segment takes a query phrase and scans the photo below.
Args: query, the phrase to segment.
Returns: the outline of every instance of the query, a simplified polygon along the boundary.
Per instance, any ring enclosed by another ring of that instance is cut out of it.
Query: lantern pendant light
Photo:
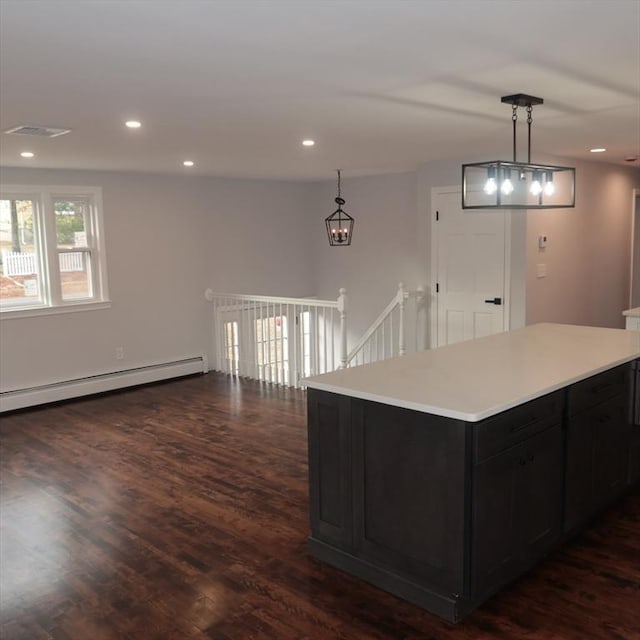
[[[332,214],[325,219],[326,227],[330,246],[347,246],[351,244],[353,228],[355,222],[354,218],[345,212],[342,208],[346,201],[341,197],[341,171],[337,169],[338,181],[338,194],[334,202],[339,206]]]
[[[512,105],[513,150],[513,161],[489,161],[462,165],[462,209],[532,209],[575,208],[575,168],[550,165],[531,164],[531,131],[533,106],[543,104],[544,99],[524,94],[516,94],[502,97],[500,102]],[[526,163],[518,162],[516,156],[516,137],[517,111],[520,106],[526,108],[528,131],[528,155]]]

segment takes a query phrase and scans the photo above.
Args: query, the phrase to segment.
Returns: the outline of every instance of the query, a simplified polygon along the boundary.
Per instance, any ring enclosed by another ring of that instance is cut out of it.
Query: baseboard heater
[[[156,364],[60,382],[0,393],[0,413],[17,409],[119,389],[199,373],[206,373],[208,369],[208,362],[205,355],[166,363]]]

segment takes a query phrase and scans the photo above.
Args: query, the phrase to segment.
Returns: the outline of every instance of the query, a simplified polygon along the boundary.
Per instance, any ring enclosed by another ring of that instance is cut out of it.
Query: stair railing
[[[217,293],[209,289],[204,294],[213,307],[214,347],[213,369],[230,374],[243,376],[287,386],[300,387],[303,378],[346,367],[347,355],[347,298],[345,289],[340,289],[337,300],[320,300],[312,298],[290,298],[252,295]]]
[[[416,332],[416,338],[413,342],[413,350],[419,349],[418,330],[421,325],[418,319],[421,307],[425,300],[424,289],[420,287],[414,291],[407,291],[403,283],[399,283],[397,292],[386,307],[376,319],[349,353],[347,357],[347,366],[355,366],[389,358],[406,355],[407,349],[407,324],[406,309],[407,301],[412,297],[415,301],[415,321],[413,326]]]
[[[209,289],[205,292],[206,299],[212,303],[213,346],[212,369],[225,373],[298,388],[302,387],[304,378],[347,367],[403,355],[409,350],[420,349],[419,329],[422,325],[418,317],[425,297],[423,288],[408,292],[401,282],[393,298],[352,350],[348,352],[347,337],[347,297],[345,288],[340,289],[337,300],[320,300],[313,298],[290,298],[254,295],[217,293]],[[407,322],[406,306],[409,300],[414,301],[416,313],[411,322]],[[409,348],[407,344],[407,326],[412,326],[415,332]]]

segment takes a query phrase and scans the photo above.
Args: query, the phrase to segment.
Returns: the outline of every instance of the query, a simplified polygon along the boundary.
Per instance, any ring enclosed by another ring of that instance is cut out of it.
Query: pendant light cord
[[[528,164],[531,164],[531,136],[532,114],[532,106],[530,103],[527,107],[527,113],[528,135],[528,161],[527,159]]]
[[[512,105],[512,112],[513,134],[513,163],[517,162],[516,149],[516,134],[517,116],[517,112],[518,106],[515,102]]]

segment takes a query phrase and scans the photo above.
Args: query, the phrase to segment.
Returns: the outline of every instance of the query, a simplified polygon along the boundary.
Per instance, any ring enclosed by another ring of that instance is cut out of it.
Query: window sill
[[[44,316],[78,312],[106,309],[111,307],[111,303],[109,300],[104,301],[70,303],[53,307],[35,307],[27,308],[27,307],[11,309],[7,308],[0,310],[0,319],[17,319],[29,317]]]

